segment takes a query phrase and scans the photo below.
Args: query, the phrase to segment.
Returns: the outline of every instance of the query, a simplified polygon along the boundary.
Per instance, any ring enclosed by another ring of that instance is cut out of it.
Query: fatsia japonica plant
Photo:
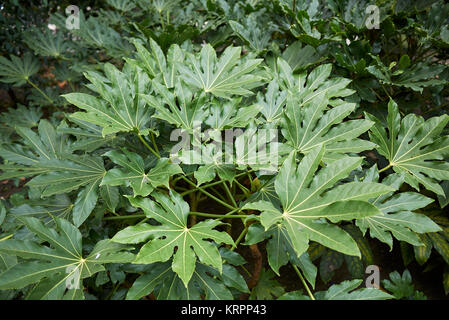
[[[414,259],[420,265],[429,264],[433,247],[442,261],[449,265],[449,221],[443,210],[449,198],[449,115],[443,109],[447,95],[448,66],[428,57],[444,56],[449,35],[443,17],[424,18],[424,10],[435,10],[436,3],[427,8],[380,3],[381,27],[377,32],[392,36],[390,43],[374,36],[350,1],[137,1],[111,0],[96,15],[80,12],[80,29],[66,30],[62,13],[52,13],[49,20],[57,30],[40,32],[38,27],[23,33],[23,43],[35,53],[16,51],[0,57],[0,82],[32,90],[26,101],[0,114],[0,181],[13,182],[15,189],[0,201],[0,298],[7,299],[371,299],[426,298],[422,292],[414,291],[409,270],[389,273],[391,279],[367,288],[364,280],[366,267],[383,263],[375,259],[380,248],[390,254],[400,250],[406,266]],[[439,107],[411,112],[421,98]],[[329,284],[339,270],[346,275]],[[447,271],[443,276],[444,289],[449,288]],[[291,273],[298,279],[293,285],[286,275]],[[393,34],[396,22],[404,33]]]

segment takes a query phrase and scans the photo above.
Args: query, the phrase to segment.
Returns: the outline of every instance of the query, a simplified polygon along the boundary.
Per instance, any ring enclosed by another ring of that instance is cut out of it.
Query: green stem
[[[311,299],[312,300],[316,300],[314,296],[310,290],[305,280],[300,271],[297,267],[298,266],[292,265],[295,271],[298,275],[306,290],[308,294]]]
[[[248,226],[245,226],[245,227],[238,237],[234,243],[234,246],[229,250],[234,251],[237,247],[238,245],[241,241],[248,231]],[[233,217],[235,217],[234,215]]]
[[[381,86],[384,91],[389,98],[391,98],[391,96],[389,92],[388,92],[383,84],[381,84]]]
[[[250,172],[247,172],[247,175],[249,179],[251,187],[253,186],[253,180]]]
[[[239,182],[238,181],[237,179],[234,179],[234,181],[239,188],[245,193],[245,195],[250,193],[250,190],[244,186]]]
[[[150,146],[148,144],[145,140],[140,134],[139,132],[136,132],[137,135],[141,141],[147,148],[149,150],[158,158],[161,158],[160,154],[157,152]]]
[[[217,196],[218,197],[223,201],[225,202],[227,201],[225,197],[213,187],[211,186],[210,188]]]
[[[178,181],[182,179],[182,176],[180,176],[178,177],[174,179],[173,178],[172,184],[174,184]],[[190,172],[183,175],[185,176],[189,176],[193,174],[194,174],[194,172]],[[189,189],[189,191],[194,191],[196,190]]]
[[[191,181],[184,176],[182,176],[183,180],[185,181],[196,188],[198,190],[216,201],[231,210],[235,209],[234,207],[223,201],[206,191],[201,187],[197,186]]]
[[[103,220],[118,220],[129,219],[140,218],[144,218],[147,216],[143,214],[138,214],[140,215],[132,215],[116,216],[103,218]]]
[[[150,132],[152,141],[155,151],[159,154],[160,154],[159,151],[158,147],[157,146],[153,132]]]
[[[160,11],[158,11],[159,15],[162,28],[162,30],[166,31],[165,30],[165,26],[164,19],[162,15],[162,12]]]
[[[27,78],[26,81],[32,86],[43,96],[52,104],[54,104],[54,101],[47,95],[35,84]]]
[[[202,188],[208,188],[216,185],[225,182],[225,180],[220,180],[202,186]],[[181,196],[184,196],[188,194],[196,191],[198,187],[195,186],[195,188],[182,193],[181,192]],[[181,176],[175,179],[174,181],[176,181],[180,179],[184,179],[184,177],[192,173],[190,173],[183,176]],[[235,178],[245,175],[246,175],[246,171],[235,176]]]
[[[221,218],[219,219],[226,218],[245,218],[249,216],[245,215],[226,215],[214,214],[198,212],[193,212],[193,211],[188,214],[204,217],[215,218]]]
[[[11,234],[5,237],[0,239],[0,243],[2,241],[4,241],[8,239],[13,237],[14,235],[15,234]]]
[[[121,283],[119,282],[118,281],[117,285],[115,285],[113,289],[110,293],[106,299],[106,300],[110,300],[115,293],[119,287]]]
[[[384,172],[385,171],[392,167],[391,162],[389,165],[378,171],[378,173]]]
[[[226,193],[227,193],[228,197],[231,201],[233,203],[234,207],[238,207],[238,206],[234,198],[234,197],[229,189],[229,188],[226,183],[225,181],[222,185],[223,185]]]
[[[236,212],[240,212],[241,210],[240,208],[236,208],[223,215],[223,218],[225,218],[230,215],[231,215]]]

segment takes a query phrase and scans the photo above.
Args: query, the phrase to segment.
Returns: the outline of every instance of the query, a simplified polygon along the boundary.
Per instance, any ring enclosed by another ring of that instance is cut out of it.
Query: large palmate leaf
[[[249,245],[257,243],[266,239],[268,239],[266,248],[269,264],[273,271],[278,275],[280,275],[279,271],[280,267],[284,266],[289,262],[297,266],[302,270],[307,281],[311,284],[314,289],[315,285],[315,281],[317,273],[317,269],[310,260],[308,253],[306,252],[302,254],[298,258],[286,229],[279,224],[271,226],[265,233],[263,226],[259,223],[254,223],[249,226],[246,238],[245,245]]]
[[[407,115],[401,119],[397,104],[391,99],[388,105],[388,135],[380,120],[371,115],[365,114],[369,119],[375,121],[375,125],[370,129],[370,137],[372,141],[378,145],[377,151],[389,161],[388,167],[392,167],[395,172],[404,173],[406,183],[418,190],[421,183],[425,188],[434,192],[440,195],[444,195],[444,191],[438,183],[438,181],[445,180],[449,180],[449,164],[441,160],[449,158],[449,136],[441,136],[442,131],[449,121],[449,116],[445,115],[430,118],[426,120],[422,117],[412,113]]]
[[[226,155],[218,147],[218,151],[215,144],[211,143],[210,144],[202,145],[197,148],[193,148],[193,150],[181,150],[179,158],[176,158],[184,164],[198,164],[200,165],[193,175],[197,181],[197,186],[212,180],[218,175],[223,180],[232,182],[236,174],[235,166],[226,161]],[[170,156],[176,156],[174,153]]]
[[[26,32],[23,37],[26,44],[37,54],[43,56],[48,56],[56,58],[62,56],[67,52],[70,47],[70,42],[65,40],[61,32],[54,34],[48,29],[42,33],[42,30],[37,29],[33,29]]]
[[[317,300],[380,300],[391,299],[395,297],[376,288],[362,288],[356,289],[361,285],[364,280],[358,279],[354,279],[356,280],[344,281],[338,284],[332,285],[327,291],[323,291],[317,292],[314,295]],[[285,294],[278,299],[283,300],[307,300],[311,299],[307,296],[305,296],[299,291],[294,291]]]
[[[152,78],[156,78],[160,83],[164,84],[167,88],[171,88],[175,85],[177,75],[178,77],[177,68],[178,62],[182,62],[184,58],[184,54],[180,47],[175,44],[170,47],[167,54],[167,59],[158,44],[152,39],[150,41],[151,53],[141,44],[136,41],[134,43],[137,50],[138,60],[127,59],[127,61],[138,64],[141,68],[147,72]]]
[[[256,105],[261,107],[261,112],[264,117],[265,122],[277,124],[281,118],[284,111],[284,107],[286,103],[287,94],[287,90],[281,90],[277,81],[273,79],[268,85],[266,91],[264,95],[260,92],[257,93],[257,100]]]
[[[59,133],[68,134],[75,136],[77,140],[70,145],[69,150],[73,152],[79,150],[91,152],[105,145],[112,144],[116,136],[112,134],[104,137],[102,133],[102,127],[93,124],[85,121],[74,118],[69,120],[77,125],[77,127],[61,127],[57,129]]]
[[[108,239],[98,242],[87,256],[82,255],[82,237],[78,229],[64,219],[56,218],[56,229],[49,228],[36,218],[30,217],[21,217],[20,219],[32,233],[36,234],[41,241],[49,244],[43,245],[33,241],[9,239],[0,242],[0,252],[20,257],[27,261],[17,264],[0,274],[0,289],[9,289],[22,288],[29,285],[34,285],[28,297],[30,299],[84,299],[82,280],[104,270],[103,264],[110,263],[123,263],[131,261],[135,256],[127,251],[127,247],[112,242]]]
[[[170,163],[169,159],[165,158],[158,159],[156,165],[147,172],[144,161],[138,154],[130,152],[123,148],[122,153],[115,150],[109,151],[104,155],[107,156],[115,163],[123,167],[123,169],[114,168],[108,171],[103,178],[101,185],[115,186],[122,185],[129,185],[133,188],[134,196],[148,196],[157,186],[164,186],[169,187],[168,183],[171,176],[178,173],[182,173],[181,168],[176,164]]]
[[[38,189],[42,198],[58,194],[67,193],[82,188],[79,192],[73,208],[73,221],[78,227],[86,220],[94,208],[98,198],[97,189],[105,173],[102,158],[88,155],[79,155],[71,154],[70,145],[67,135],[60,133],[48,120],[40,120],[38,127],[38,134],[28,128],[19,127],[15,130],[23,139],[23,144],[0,145],[0,149],[2,158],[11,162],[0,166],[3,171],[0,178],[7,179],[15,177],[26,177],[35,176],[27,184],[27,186]]]
[[[399,272],[395,271],[389,274],[389,279],[382,280],[382,283],[385,288],[392,293],[396,299],[400,299],[405,298],[412,300],[426,300],[426,298],[422,292],[415,290],[410,272],[406,269],[401,276]]]
[[[233,298],[230,288],[234,288],[242,292],[248,292],[248,288],[244,279],[233,266],[227,264],[223,265],[223,272],[220,274],[213,268],[197,263],[194,273],[186,288],[182,281],[176,273],[172,271],[171,261],[161,263],[154,263],[149,266],[144,274],[137,278],[128,292],[126,298],[128,300],[136,300],[153,292],[157,300],[200,300],[203,294],[207,300],[232,300]]]
[[[244,127],[253,119],[258,115],[262,108],[261,106],[256,104],[248,106],[241,106],[241,98],[237,98],[229,101],[224,102],[216,99],[213,100],[210,107],[209,116],[205,121],[205,123],[215,130],[220,130],[237,127]]]
[[[344,231],[335,225],[328,223],[325,219],[335,223],[344,220],[352,220],[375,215],[381,213],[378,209],[366,201],[374,195],[380,195],[392,191],[390,187],[375,183],[371,184],[357,183],[357,182],[340,185],[329,191],[338,181],[348,176],[350,172],[360,165],[362,158],[348,157],[334,161],[316,173],[324,153],[324,145],[319,145],[308,153],[296,167],[295,152],[291,153],[284,163],[275,180],[275,188],[283,209],[275,207],[271,202],[261,201],[246,204],[243,208],[262,211],[260,218],[262,224],[267,231],[271,226],[276,225],[280,228],[285,228],[292,244],[298,256],[307,251],[309,240],[318,242],[334,250],[350,255],[360,256],[360,252],[354,240]]]
[[[190,132],[201,124],[204,118],[207,117],[206,98],[205,94],[195,96],[191,90],[179,80],[178,80],[173,93],[164,86],[153,80],[153,88],[157,96],[151,95],[142,95],[142,98],[151,106],[157,110],[156,114],[153,117],[167,121],[167,122]]]
[[[10,108],[5,112],[0,113],[0,122],[6,126],[13,128],[18,126],[19,127],[23,127],[30,128],[38,126],[39,121],[43,115],[41,107],[36,107],[26,106],[19,104],[18,105],[17,109]]]
[[[106,63],[104,67],[105,77],[94,71],[89,71],[85,73],[86,78],[91,82],[88,87],[99,94],[99,97],[83,93],[71,93],[63,95],[69,102],[86,111],[87,112],[77,112],[71,115],[72,117],[95,124],[104,128],[102,131],[103,136],[114,133],[121,132],[139,132],[146,135],[150,130],[145,126],[150,120],[149,116],[150,108],[146,108],[146,101],[139,95],[149,90],[150,79],[146,73],[142,71],[139,67],[126,64],[122,72],[110,63]]]
[[[29,181],[27,185],[39,189],[43,197],[69,192],[83,187],[78,193],[73,210],[73,220],[76,226],[81,225],[88,217],[96,205],[98,197],[98,188],[101,181],[105,174],[102,157],[68,155],[62,160],[45,160],[39,163],[39,166],[48,170],[48,172],[43,173]]]
[[[98,17],[91,16],[87,19],[84,18],[80,11],[80,29],[72,29],[73,33],[81,38],[83,44],[96,49],[100,48],[106,50],[109,55],[117,58],[121,58],[124,56],[130,56],[133,50],[131,45],[118,32],[108,25],[110,23],[103,21]]]
[[[66,136],[59,134],[56,129],[49,121],[43,119],[38,123],[38,133],[26,127],[16,127],[16,132],[22,139],[20,144],[4,144],[0,145],[1,156],[4,160],[8,160],[9,163],[0,166],[4,173],[0,177],[2,179],[6,179],[14,177],[23,177],[30,176],[44,172],[51,171],[43,165],[45,162],[58,159],[68,154],[69,141]]]
[[[356,153],[364,150],[371,149],[375,146],[372,142],[357,138],[373,125],[372,121],[361,119],[342,121],[356,109],[356,103],[348,103],[336,98],[351,95],[353,91],[346,88],[350,80],[343,78],[329,78],[332,68],[330,64],[322,65],[311,71],[307,77],[306,74],[295,75],[286,61],[278,58],[277,64],[279,72],[275,74],[276,81],[269,84],[266,95],[265,101],[258,97],[260,102],[264,107],[262,111],[268,122],[277,122],[277,119],[281,120],[281,129],[289,147],[305,154],[318,145],[323,143],[326,147],[325,161],[336,160],[345,153]]]
[[[249,293],[247,285],[243,277],[235,267],[247,263],[238,253],[220,248],[220,253],[227,262],[223,267],[221,274],[212,267],[197,263],[195,269],[194,273],[186,288],[177,274],[173,272],[171,265],[172,261],[154,263],[145,267],[143,274],[137,278],[127,293],[126,299],[131,300],[139,299],[151,293],[159,300],[177,300],[181,299],[188,300],[198,300],[205,295],[207,299],[213,300],[234,299],[230,289],[232,288],[242,292]]]
[[[288,91],[288,96],[292,96],[301,101],[301,104],[305,105],[316,97],[322,95],[322,94],[330,100],[329,105],[336,105],[342,102],[340,99],[335,99],[349,96],[353,94],[354,90],[347,88],[351,81],[352,80],[341,77],[330,77],[332,69],[332,64],[324,64],[319,66],[314,69],[307,75],[306,73],[294,74],[292,69],[286,61],[279,57],[277,60],[276,69],[272,72],[274,77],[277,81],[281,89]]]
[[[9,210],[11,214],[8,218],[14,219],[14,217],[19,216],[32,216],[40,219],[46,225],[53,225],[54,223],[53,217],[62,218],[68,220],[69,215],[72,211],[74,205],[66,194],[59,194],[54,196],[43,199],[32,200],[30,199],[20,205],[17,205]]]
[[[135,8],[135,4],[132,2],[127,1],[123,0],[107,0],[108,4],[120,11],[126,12],[131,10]]]
[[[202,264],[209,265],[222,272],[222,259],[215,244],[204,239],[210,239],[217,243],[233,244],[232,238],[226,233],[212,229],[222,223],[216,220],[206,220],[196,224],[190,228],[186,225],[189,212],[189,206],[177,192],[170,191],[170,196],[158,192],[152,195],[157,202],[153,201],[148,198],[129,198],[132,205],[142,209],[148,218],[152,218],[158,221],[161,225],[152,225],[145,223],[125,228],[113,237],[113,241],[121,243],[137,243],[149,240],[140,250],[134,263],[141,264],[147,264],[160,261],[165,262],[173,256],[172,269],[181,279],[186,287],[195,271],[197,256]]]
[[[254,59],[251,57],[240,57],[242,49],[239,47],[228,46],[218,60],[215,50],[210,44],[205,44],[199,54],[186,53],[189,64],[184,65],[179,65],[179,71],[183,79],[187,84],[200,89],[219,97],[229,97],[232,95],[248,95],[252,94],[251,89],[257,86],[261,83],[262,77],[253,73],[263,59]]]
[[[10,60],[0,55],[0,82],[9,83],[15,86],[20,86],[26,83],[31,76],[36,73],[39,69],[39,62],[31,53],[26,53],[22,58],[15,56],[10,56]]]
[[[296,150],[302,153],[307,153],[319,144],[324,144],[326,147],[326,159],[339,158],[340,154],[349,153],[356,153],[365,150],[371,149],[376,145],[372,142],[356,138],[366,131],[373,125],[372,121],[362,119],[343,121],[343,119],[353,112],[356,106],[354,103],[343,103],[326,111],[329,101],[323,92],[304,104],[299,100],[292,98],[288,99],[282,123],[282,133],[287,140],[287,144]]]
[[[240,38],[246,43],[247,43],[252,50],[259,54],[266,50],[270,43],[271,35],[275,31],[275,27],[273,23],[265,24],[262,26],[258,20],[263,20],[267,18],[266,16],[263,16],[264,10],[256,12],[250,14],[242,21],[243,25],[239,22],[230,20],[228,23],[236,34]]]
[[[254,288],[252,288],[251,294],[249,298],[251,300],[271,300],[280,296],[285,292],[284,288],[280,284],[275,278],[275,274],[269,269],[262,268],[260,273],[259,280]]]
[[[441,85],[446,83],[446,80],[435,78],[445,69],[445,65],[437,64],[431,65],[424,62],[419,62],[410,66],[410,59],[408,55],[403,55],[398,63],[399,69],[393,72],[392,67],[396,64],[394,63],[388,67],[384,65],[378,56],[372,56],[374,64],[365,69],[377,78],[380,83],[395,86],[399,86],[409,88],[415,91],[422,92],[424,87]]]
[[[389,245],[391,250],[393,245],[393,237],[401,241],[404,241],[416,246],[422,246],[423,244],[418,234],[441,231],[441,228],[429,218],[423,214],[417,213],[412,211],[425,207],[434,200],[418,193],[412,192],[404,192],[398,193],[390,192],[372,199],[369,201],[382,212],[376,216],[366,217],[356,221],[356,225],[361,229],[364,235],[369,228],[370,235]],[[390,186],[397,190],[404,181],[403,176],[396,174],[392,174],[382,181],[382,185]],[[364,181],[371,182],[376,182],[379,176],[373,166]]]
[[[288,46],[282,54],[282,58],[289,64],[293,71],[301,71],[314,64],[325,58],[320,56],[318,53],[312,46],[308,45],[303,45],[301,41],[296,41]]]

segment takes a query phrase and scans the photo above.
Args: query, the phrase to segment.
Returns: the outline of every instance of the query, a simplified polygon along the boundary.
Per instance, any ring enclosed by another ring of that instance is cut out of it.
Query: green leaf
[[[133,243],[145,241],[151,238],[140,250],[134,263],[147,264],[160,261],[165,262],[173,256],[172,269],[182,280],[186,288],[195,271],[195,264],[198,257],[202,264],[210,265],[222,272],[222,260],[217,248],[213,243],[203,239],[210,239],[217,243],[233,244],[232,238],[226,233],[212,229],[222,223],[215,220],[207,220],[199,222],[190,228],[186,226],[189,213],[189,205],[176,193],[170,190],[170,196],[159,193],[153,193],[156,202],[146,198],[129,198],[132,205],[142,209],[148,218],[152,218],[158,221],[161,225],[140,224],[137,231],[134,227],[129,227],[119,232],[113,237],[113,241],[124,243]]]
[[[227,271],[227,267],[223,269],[223,277],[216,274],[212,268],[199,264],[196,265],[195,271],[187,287],[186,288],[180,278],[173,272],[169,261],[164,263],[155,263],[149,266],[148,271],[137,278],[128,292],[126,298],[128,300],[136,300],[153,292],[155,297],[159,300],[200,300],[202,295],[208,300],[232,300],[233,296],[228,288],[229,283],[225,279],[224,275]],[[232,279],[232,285],[235,286],[238,279]]]
[[[157,82],[153,81],[153,88],[157,96],[149,95],[142,95],[142,98],[158,112],[153,117],[163,120],[178,127],[189,131],[190,132],[195,128],[207,117],[206,101],[206,97],[203,93],[198,96],[194,95],[192,91],[178,79],[178,81],[173,92]]]
[[[287,91],[283,90],[280,90],[278,82],[276,80],[272,80],[269,84],[264,95],[260,92],[257,93],[257,100],[256,105],[261,107],[261,111],[267,123],[272,123],[277,124],[280,120],[284,111],[284,107],[286,103]]]
[[[100,181],[98,178],[96,181],[90,184],[79,191],[77,198],[74,205],[73,212],[73,219],[75,226],[79,226],[88,218],[90,214],[93,210],[97,202],[98,198],[98,188]]]
[[[410,63],[407,55],[402,56],[398,65],[398,70],[394,72],[383,64],[379,57],[371,55],[373,59],[373,64],[366,68],[366,70],[378,79],[381,84],[385,84],[393,86],[405,87],[418,92],[422,92],[425,87],[441,85],[446,83],[447,81],[442,79],[438,79],[435,77],[442,73],[445,68],[442,64],[431,64],[427,62],[417,62],[410,66]]]
[[[375,146],[372,142],[356,138],[373,126],[373,122],[363,119],[342,121],[356,109],[356,103],[348,103],[341,100],[337,101],[333,97],[345,96],[349,93],[345,87],[349,84],[349,80],[342,78],[336,78],[328,79],[331,71],[331,64],[320,66],[311,71],[307,78],[305,74],[297,75],[292,74],[292,70],[284,60],[278,59],[280,83],[284,83],[284,88],[288,90],[286,101],[285,113],[281,119],[281,129],[289,147],[305,154],[320,144],[326,145],[326,153],[325,160],[335,159],[335,154],[355,153],[370,149]],[[273,117],[269,112],[268,119]],[[279,109],[281,104],[276,102]]]
[[[11,215],[16,216],[33,216],[39,219],[47,225],[52,225],[54,222],[52,218],[53,217],[68,219],[72,210],[74,205],[71,201],[67,194],[59,194],[44,199],[28,200],[24,203],[10,208]]]
[[[333,285],[326,291],[320,291],[315,293],[314,295],[317,300],[383,300],[395,298],[393,296],[378,289],[372,288],[361,288],[357,289],[363,281],[355,278],[355,280],[344,281],[338,284]],[[299,291],[292,291],[294,292],[289,292],[280,297],[279,300],[310,300],[310,297],[304,295]]]
[[[400,299],[405,298],[412,299],[415,293],[414,287],[412,283],[412,278],[410,272],[406,269],[401,276],[396,270],[388,275],[390,279],[382,280],[382,283],[385,288],[386,289],[393,293],[396,299]]]
[[[30,128],[38,126],[39,121],[43,115],[41,107],[36,107],[26,106],[19,104],[16,109],[10,108],[9,107],[7,111],[0,114],[0,122],[6,126],[15,127],[23,127]]]
[[[449,241],[447,241],[447,239],[443,234],[439,233],[429,233],[428,236],[431,240],[434,248],[441,256],[448,265],[449,263]]]
[[[262,77],[254,74],[257,67],[262,61],[262,59],[253,59],[249,57],[240,58],[242,48],[229,46],[225,50],[218,60],[214,49],[210,44],[206,44],[202,48],[201,52],[195,55],[191,53],[186,53],[189,65],[179,65],[179,71],[183,80],[189,85],[219,97],[229,98],[232,95],[252,95],[251,89],[259,85]]]
[[[120,196],[119,192],[119,188],[117,187],[107,185],[103,185],[99,188],[102,199],[105,201],[107,207],[110,211],[115,213],[115,211],[118,205]]]
[[[26,31],[23,36],[25,42],[37,55],[57,58],[63,56],[67,52],[70,47],[70,42],[65,40],[63,36],[62,32],[58,32],[56,35],[48,29],[46,31],[42,32],[43,31],[36,28],[31,30]]]
[[[281,223],[286,229],[298,257],[307,250],[309,240],[316,241],[334,250],[350,255],[360,256],[360,252],[354,240],[345,232],[336,226],[325,221],[327,219],[333,222],[356,219],[375,215],[381,213],[378,209],[364,200],[371,197],[371,191],[379,195],[389,192],[392,188],[384,188],[379,185],[376,191],[365,189],[366,194],[361,194],[355,185],[350,188],[346,185],[342,185],[328,192],[327,190],[359,166],[362,160],[361,158],[345,158],[333,162],[316,173],[324,153],[324,148],[321,144],[304,157],[298,166],[296,166],[295,153],[291,153],[284,163],[275,181],[275,188],[281,202],[283,210],[274,207],[270,202],[262,201],[246,204],[242,209],[253,209],[261,211],[261,222],[267,231],[274,224]],[[344,190],[344,194],[340,194],[340,190]]]
[[[166,59],[159,45],[152,39],[150,39],[151,54],[142,44],[136,41],[133,42],[137,50],[138,60],[134,61],[127,59],[127,61],[131,61],[136,63],[152,77],[152,79],[156,78],[168,88],[174,87],[177,74],[177,67],[178,63],[183,61],[184,57],[184,53],[179,46],[175,44],[170,47]]]
[[[299,100],[292,98],[288,99],[284,116],[281,123],[282,133],[287,140],[287,144],[292,148],[302,153],[307,153],[312,149],[321,144],[326,145],[326,152],[339,154],[344,153],[355,153],[371,149],[376,145],[368,141],[356,138],[373,126],[373,122],[368,120],[351,120],[342,122],[349,114],[353,112],[356,106],[354,103],[343,103],[325,112],[329,102],[324,93],[314,97],[304,104]],[[331,159],[332,155],[327,156]]]
[[[429,218],[423,214],[412,212],[423,207],[434,201],[432,199],[420,194],[412,192],[403,192],[397,194],[389,193],[370,200],[381,212],[381,214],[357,220],[356,223],[364,235],[369,228],[371,237],[376,238],[389,245],[391,250],[393,245],[393,236],[400,241],[404,241],[416,246],[423,245],[418,236],[420,234],[440,231],[441,228]],[[382,181],[385,186],[390,185],[397,188],[402,184],[403,178],[397,174],[392,174]],[[370,181],[367,177],[365,180]]]
[[[268,47],[270,40],[272,32],[269,28],[265,28],[262,30],[259,26],[257,19],[257,11],[248,15],[244,21],[241,21],[245,24],[243,25],[236,21],[230,20],[228,22],[232,29],[237,35],[240,38],[249,45],[249,47],[257,53],[261,53]]]
[[[425,188],[441,195],[445,194],[438,182],[442,180],[449,180],[449,163],[442,161],[449,156],[449,136],[442,136],[442,131],[449,121],[449,115],[444,115],[437,117],[433,117],[426,120],[423,118],[412,113],[407,115],[401,121],[397,104],[391,99],[388,106],[388,136],[380,120],[366,113],[367,118],[376,122],[370,131],[370,140],[378,145],[377,150],[382,155],[389,161],[389,165],[396,172],[405,174],[405,181],[419,191],[419,184],[422,184]]]
[[[344,261],[344,259],[343,255],[335,251],[331,250],[327,250],[325,254],[321,257],[319,269],[319,273],[321,278],[324,283],[328,283],[331,280],[335,273],[335,271],[339,269],[342,265]],[[358,257],[353,257],[356,258]]]
[[[50,245],[42,245],[34,241],[10,239],[0,242],[0,252],[23,258],[25,262],[13,266],[0,275],[0,289],[19,289],[34,283],[39,284],[33,291],[31,297],[37,299],[84,298],[82,293],[72,291],[82,287],[82,279],[89,277],[105,269],[101,264],[115,262],[129,262],[134,258],[133,254],[126,252],[127,248],[111,242],[107,239],[99,242],[87,257],[83,258],[82,251],[81,233],[71,224],[67,220],[56,218],[56,229],[49,228],[37,219],[32,217],[20,217],[20,221],[32,232],[40,238],[42,242],[46,242]]]
[[[149,76],[138,67],[133,67],[128,64],[120,71],[110,63],[106,63],[104,66],[105,77],[96,72],[90,71],[85,73],[85,77],[91,82],[88,87],[99,94],[99,97],[83,93],[71,93],[62,95],[68,102],[86,111],[87,112],[77,112],[71,115],[71,117],[89,122],[96,125],[103,127],[102,134],[104,136],[114,133],[121,132],[132,132],[136,131],[145,133],[147,131],[146,125],[149,119],[149,113],[150,109],[145,107],[146,102],[140,95],[148,89],[150,82]]]
[[[230,128],[241,127],[246,127],[250,119],[254,119],[258,114],[262,108],[258,105],[251,105],[245,107],[241,106],[241,98],[237,99],[233,99],[229,101],[221,101],[214,99],[210,107],[209,116],[206,120],[205,123],[213,129],[218,130],[222,130]]]
[[[223,158],[223,154],[219,147],[217,151],[215,143],[211,143],[206,145],[201,145],[200,149],[195,147],[193,150],[182,150],[179,159],[183,164],[200,164],[200,165],[194,174],[198,186],[204,183],[213,180],[217,175],[223,180],[230,182],[232,182],[236,174],[235,166],[231,164],[226,164]]]
[[[322,299],[325,300],[381,300],[390,299],[394,297],[378,289],[372,288],[363,288],[355,290],[362,282],[362,280],[354,279],[356,280],[344,281],[341,283],[336,285],[332,285],[324,294]]]
[[[58,133],[69,134],[74,136],[78,139],[70,145],[69,150],[73,152],[79,150],[88,152],[92,152],[97,149],[105,145],[113,143],[116,136],[112,134],[104,137],[102,133],[102,127],[93,124],[85,121],[73,118],[69,121],[76,123],[78,127],[60,127],[57,129]]]
[[[283,90],[288,90],[288,96],[293,97],[301,102],[302,105],[305,105],[317,97],[323,96],[331,101],[330,105],[335,105],[341,103],[341,100],[333,99],[339,97],[346,97],[353,94],[354,90],[346,88],[352,80],[340,77],[329,78],[332,70],[332,64],[327,64],[321,65],[312,70],[308,75],[304,74],[293,74],[293,70],[287,62],[281,58],[277,58],[277,72],[273,75]]]
[[[318,62],[321,60],[320,56],[317,52],[312,46],[308,45],[303,46],[301,41],[295,41],[286,48],[282,54],[282,58],[288,63],[293,71],[294,72],[305,70],[308,67]]]
[[[273,279],[275,275],[272,271],[268,269],[262,268],[257,285],[252,289],[251,294],[249,298],[251,300],[272,300],[277,297],[281,296],[284,292],[284,288],[278,283],[278,281]]]
[[[164,158],[158,159],[156,165],[147,172],[145,166],[143,159],[138,154],[122,149],[122,153],[115,150],[109,151],[104,155],[108,157],[115,163],[123,167],[123,169],[114,168],[106,172],[101,182],[101,186],[117,186],[122,185],[131,186],[135,196],[148,196],[157,186],[164,186],[169,188],[169,178],[173,175],[179,173],[183,173],[179,165],[170,163],[170,159]]]
[[[39,62],[31,53],[26,53],[22,58],[12,55],[10,56],[10,60],[0,55],[0,82],[9,83],[15,86],[20,86],[26,83],[29,78],[33,75],[38,72],[39,68]]]
[[[0,201],[0,227],[5,219],[6,215],[6,209],[3,203],[3,201]]]
[[[419,265],[422,265],[426,263],[426,262],[429,258],[433,247],[432,242],[425,234],[421,234],[423,235],[418,235],[420,239],[420,241],[425,245],[421,246],[413,246],[415,258]]]
[[[449,203],[449,182],[448,180],[441,182],[441,187],[444,193],[444,195],[438,195],[438,200],[441,208],[442,208],[446,207]]]

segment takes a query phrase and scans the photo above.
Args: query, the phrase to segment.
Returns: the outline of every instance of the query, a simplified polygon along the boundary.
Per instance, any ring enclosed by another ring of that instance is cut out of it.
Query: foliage
[[[14,191],[0,193],[0,299],[289,299],[346,300],[421,299],[431,295],[416,290],[409,271],[391,272],[380,288],[363,288],[366,266],[383,264],[400,248],[405,266],[412,264],[421,271],[443,270],[441,289],[449,293],[449,222],[446,209],[449,202],[449,135],[448,92],[449,6],[443,0],[431,0],[416,4],[411,1],[293,0],[257,1],[170,1],[116,0],[79,2],[79,28],[66,29],[66,3],[9,1],[0,7],[0,89],[8,98],[0,113],[0,180]],[[376,3],[380,13],[378,28],[372,29],[366,7]],[[379,247],[388,253],[383,261],[378,258]],[[286,273],[298,278],[293,284]]]

